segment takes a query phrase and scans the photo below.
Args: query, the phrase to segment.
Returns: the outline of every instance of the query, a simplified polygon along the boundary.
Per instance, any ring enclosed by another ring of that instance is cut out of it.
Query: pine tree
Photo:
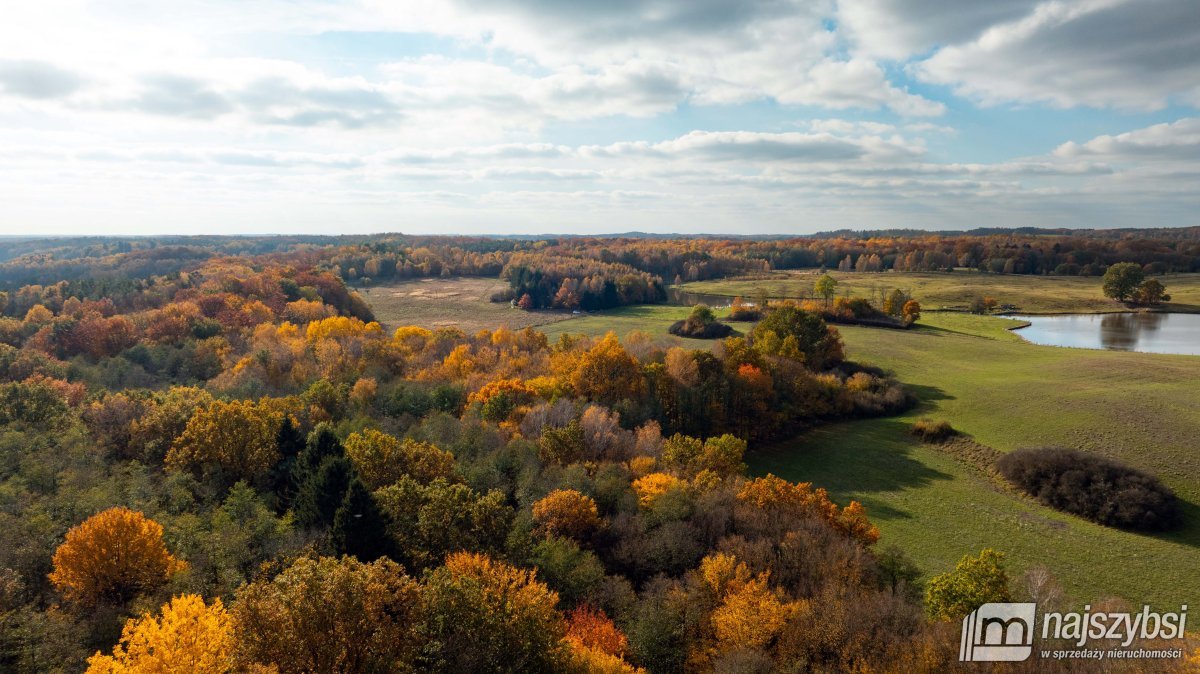
[[[328,424],[323,423],[317,426],[309,435],[304,447],[299,452],[291,463],[291,467],[288,475],[290,484],[284,490],[290,491],[294,498],[298,498],[300,490],[306,482],[312,478],[322,466],[326,459],[333,458],[346,458],[343,446]]]
[[[268,487],[274,495],[277,513],[287,509],[295,498],[298,485],[293,481],[293,476],[299,456],[306,446],[304,437],[289,417],[284,419],[276,438],[276,444],[281,459],[272,469],[268,477]]]
[[[335,513],[331,533],[331,541],[336,552],[341,555],[350,555],[365,563],[390,555],[391,549],[386,515],[380,510],[373,497],[362,482],[356,478],[351,481],[341,505]]]
[[[318,470],[301,484],[293,506],[294,520],[297,526],[303,528],[327,527],[331,525],[351,483],[355,478],[352,466],[347,458],[331,456],[326,458]]]

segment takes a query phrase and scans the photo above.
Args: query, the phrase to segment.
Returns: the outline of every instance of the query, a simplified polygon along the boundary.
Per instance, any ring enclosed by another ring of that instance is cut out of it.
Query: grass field
[[[493,329],[504,326],[514,329],[547,324],[569,318],[570,314],[562,312],[527,312],[512,308],[508,303],[493,303],[488,300],[496,292],[504,289],[508,285],[497,279],[473,278],[422,279],[365,288],[358,290],[371,307],[378,321],[388,330],[407,325],[415,325],[432,329],[449,326],[458,327],[469,334],[482,329]]]
[[[1126,307],[1102,295],[1100,278],[987,274],[974,272],[932,273],[902,272],[867,273],[830,272],[838,281],[838,294],[873,297],[895,288],[905,289],[927,309],[964,308],[976,297],[992,296],[1002,304],[1015,305],[1020,313],[1085,313],[1123,311]],[[776,272],[762,278],[731,279],[689,283],[682,286],[684,291],[754,298],[763,289],[772,297],[806,297],[812,294],[813,283],[820,272],[809,270]],[[1176,274],[1159,277],[1172,297],[1172,302],[1164,310],[1180,312],[1200,312],[1200,274]]]
[[[929,575],[951,568],[960,556],[991,546],[1007,552],[1016,571],[1039,563],[1048,566],[1074,599],[1082,601],[1115,595],[1165,606],[1200,598],[1200,449],[1194,442],[1200,435],[1200,358],[1048,347],[1027,344],[1005,329],[1013,320],[956,314],[930,314],[919,329],[903,332],[842,326],[849,357],[888,368],[921,397],[921,408],[905,416],[832,425],[752,454],[751,470],[827,486],[837,500],[861,499],[883,532],[882,545],[893,543],[906,550]],[[1056,444],[1113,456],[1158,475],[1186,501],[1186,527],[1170,535],[1151,536],[1120,532],[1050,510],[995,484],[990,478],[932,446],[919,443],[908,435],[909,423],[921,416],[943,419],[981,443],[1006,452],[1018,447]]]
[[[690,307],[667,305],[631,305],[608,311],[578,316],[539,328],[553,339],[564,333],[592,335],[602,335],[611,331],[622,337],[634,331],[640,331],[655,340],[695,349],[708,349],[716,340],[703,340],[677,337],[668,333],[668,329],[673,322],[686,318],[691,311]],[[744,332],[750,328],[750,323],[731,323],[735,331]],[[717,308],[713,311],[720,319],[727,315],[729,310]]]

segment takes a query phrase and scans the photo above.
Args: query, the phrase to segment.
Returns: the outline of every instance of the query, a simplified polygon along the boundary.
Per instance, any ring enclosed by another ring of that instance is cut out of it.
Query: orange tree
[[[141,619],[130,619],[124,627],[120,642],[114,649],[112,655],[97,653],[89,659],[87,674],[131,674],[147,672],[188,672],[198,674],[222,674],[233,671],[235,638],[233,621],[219,598],[208,606],[199,595],[182,595],[163,605],[160,616],[144,615]]]
[[[49,577],[53,585],[67,598],[80,604],[91,605],[101,601],[124,602],[140,592],[158,587],[185,564],[171,555],[162,540],[163,529],[159,524],[140,513],[123,507],[116,507],[94,515],[68,532],[63,543],[56,551],[52,559],[53,571]]]

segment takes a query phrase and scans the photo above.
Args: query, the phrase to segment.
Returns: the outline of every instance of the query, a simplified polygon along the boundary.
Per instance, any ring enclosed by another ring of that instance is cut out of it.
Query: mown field
[[[569,318],[570,314],[562,312],[527,312],[512,308],[508,303],[492,303],[489,298],[496,292],[505,289],[508,285],[498,279],[472,277],[472,278],[421,279],[357,289],[370,305],[378,321],[389,331],[403,325],[415,325],[431,329],[451,326],[460,328],[469,334],[482,329],[493,329],[504,326],[514,329],[546,324]]]
[[[965,308],[975,297],[992,296],[1002,304],[1016,305],[1018,312],[1039,313],[1086,313],[1124,311],[1126,307],[1103,296],[1100,277],[1068,277],[988,274],[964,271],[949,273],[889,272],[877,273],[830,272],[838,281],[837,293],[874,298],[894,288],[904,289],[920,301],[926,309]],[[771,297],[806,297],[812,294],[813,282],[821,272],[808,270],[777,272],[758,278],[718,280],[683,284],[684,291],[754,298],[764,289]],[[1163,308],[1168,311],[1200,312],[1200,274],[1173,274],[1158,277],[1172,295],[1172,302]]]
[[[1046,564],[1075,600],[1084,601],[1114,595],[1166,606],[1200,598],[1200,450],[1194,442],[1200,435],[1200,357],[1055,348],[1028,344],[1005,330],[1007,319],[950,314],[929,314],[919,329],[903,332],[842,326],[849,357],[888,368],[921,397],[921,408],[902,417],[859,421],[827,427],[753,454],[751,470],[824,485],[840,500],[862,500],[883,532],[882,544],[899,544],[929,575],[949,568],[963,555],[990,546],[1007,552],[1015,569]],[[1185,528],[1171,534],[1152,536],[1116,531],[1056,512],[1002,488],[983,473],[908,435],[909,424],[921,416],[943,419],[981,443],[1005,452],[1023,446],[1062,445],[1114,457],[1158,475],[1187,502]]]

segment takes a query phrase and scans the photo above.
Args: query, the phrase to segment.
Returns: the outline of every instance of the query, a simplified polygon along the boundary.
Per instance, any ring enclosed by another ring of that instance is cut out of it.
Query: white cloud
[[[1196,29],[1199,14],[1194,0],[1062,0],[1042,3],[1025,18],[991,26],[974,40],[945,47],[912,68],[925,81],[952,86],[957,93],[989,105],[1005,102],[1041,102],[1064,108],[1076,106],[1111,107],[1126,110],[1158,110],[1175,101],[1200,106],[1200,30]]]
[[[1068,159],[1091,158],[1120,163],[1135,163],[1144,164],[1159,161],[1180,162],[1200,162],[1200,118],[1185,118],[1172,123],[1159,124],[1116,135],[1102,135],[1083,143],[1067,142],[1055,149],[1054,156]]]
[[[853,45],[855,52],[862,55],[901,60],[937,47],[972,41],[991,26],[1022,18],[1042,0],[954,0],[952,5],[943,0],[839,0],[837,15]]]

